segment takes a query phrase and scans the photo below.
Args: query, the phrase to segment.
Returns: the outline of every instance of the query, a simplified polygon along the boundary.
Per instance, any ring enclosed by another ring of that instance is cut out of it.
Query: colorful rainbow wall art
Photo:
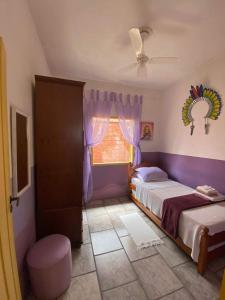
[[[185,126],[187,126],[191,123],[190,129],[191,127],[191,135],[193,134],[195,126],[194,125],[194,120],[192,116],[192,109],[194,105],[200,101],[204,101],[208,103],[209,107],[209,109],[207,113],[204,117],[205,121],[205,134],[208,134],[209,130],[209,126],[208,119],[217,120],[221,112],[222,105],[222,101],[221,98],[217,92],[211,89],[205,88],[204,89],[202,85],[196,87],[192,86],[191,85],[190,95],[188,99],[186,100],[182,109],[182,119]]]

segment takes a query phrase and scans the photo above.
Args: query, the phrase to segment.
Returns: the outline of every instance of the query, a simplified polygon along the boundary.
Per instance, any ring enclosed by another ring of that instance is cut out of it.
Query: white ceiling
[[[194,71],[198,66],[204,64],[210,59],[222,54],[225,49],[225,0],[114,0],[29,0],[32,12],[40,38],[42,42],[51,71],[54,76],[61,76],[69,78],[91,79],[105,81],[110,81],[153,89],[163,89],[187,74]],[[131,27],[146,26],[153,28],[153,35],[145,42],[145,51],[148,56],[176,56],[180,58],[179,62],[174,65],[148,65],[148,77],[145,79],[137,77],[136,70],[126,70],[126,67],[135,61],[135,55],[128,36],[128,31]]]

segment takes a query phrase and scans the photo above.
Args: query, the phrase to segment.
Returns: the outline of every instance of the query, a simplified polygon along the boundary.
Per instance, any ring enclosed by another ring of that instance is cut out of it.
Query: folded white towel
[[[210,186],[206,185],[202,185],[204,186],[198,186],[197,185],[196,190],[199,192],[209,196],[217,196],[218,194],[218,193],[215,189]]]
[[[197,191],[196,190],[196,194],[197,194],[202,197],[213,202],[217,202],[225,200],[225,195],[224,195],[220,193],[217,194],[217,196],[210,196]]]

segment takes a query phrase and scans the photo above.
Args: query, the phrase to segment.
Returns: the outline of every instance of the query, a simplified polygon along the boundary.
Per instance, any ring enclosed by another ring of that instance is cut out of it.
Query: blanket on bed
[[[205,199],[196,194],[187,194],[189,195],[185,195],[166,199],[163,203],[161,224],[162,228],[166,230],[169,234],[175,238],[179,237],[178,236],[179,220],[180,215],[184,209],[185,210],[195,208],[206,205],[212,204],[212,201],[208,200]]]

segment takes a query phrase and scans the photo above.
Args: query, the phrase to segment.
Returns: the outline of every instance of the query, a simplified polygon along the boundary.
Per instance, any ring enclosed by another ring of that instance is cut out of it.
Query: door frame
[[[221,289],[220,300],[225,300],[225,269],[224,271],[222,283]]]
[[[15,250],[15,243],[13,231],[12,215],[10,209],[10,178],[9,149],[8,113],[8,106],[6,94],[6,61],[5,50],[2,38],[0,36],[0,184],[0,254],[0,299],[9,300],[21,300],[21,295]]]

